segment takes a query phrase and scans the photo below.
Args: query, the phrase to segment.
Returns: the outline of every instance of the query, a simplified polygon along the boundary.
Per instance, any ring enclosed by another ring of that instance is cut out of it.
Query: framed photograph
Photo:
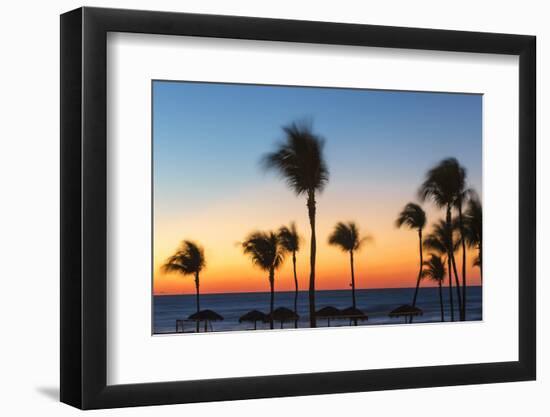
[[[536,254],[535,37],[530,36],[241,17],[91,8],[81,8],[61,15],[61,402],[87,409],[533,380],[536,374]]]

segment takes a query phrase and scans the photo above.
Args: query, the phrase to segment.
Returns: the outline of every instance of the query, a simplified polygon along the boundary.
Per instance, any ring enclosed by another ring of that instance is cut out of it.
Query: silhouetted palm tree
[[[280,242],[284,249],[292,254],[293,270],[295,287],[294,302],[294,312],[297,313],[298,289],[298,283],[296,267],[296,254],[299,250],[300,242],[300,238],[297,231],[296,226],[294,222],[292,222],[289,227],[283,225],[279,230],[279,236]],[[298,321],[296,321],[295,326],[297,329],[298,325]]]
[[[424,268],[421,274],[422,278],[428,278],[438,283],[439,291],[441,321],[444,322],[444,313],[442,291],[442,283],[445,277],[445,268],[444,263],[439,256],[434,254],[430,254],[430,260],[423,262]]]
[[[458,162],[455,158],[449,158],[443,160],[437,165],[428,171],[425,179],[418,192],[419,198],[423,201],[430,199],[438,208],[445,208],[446,212],[446,216],[447,230],[452,231],[451,222],[452,209],[461,198],[465,190],[465,185],[466,171]],[[454,252],[449,252],[446,260],[450,265],[454,260]],[[461,319],[463,319],[463,309],[461,297],[459,295],[459,308]],[[452,232],[448,237],[451,241],[451,247],[453,247],[452,236]],[[460,294],[460,284],[457,283],[457,288]],[[462,259],[465,263],[465,254]]]
[[[364,242],[371,239],[369,236],[361,237],[357,225],[353,222],[344,223],[339,221],[336,225],[332,233],[329,238],[328,243],[338,247],[345,252],[348,252],[350,257],[351,280],[352,298],[352,308],[356,310],[355,280],[354,269],[354,252],[360,249]],[[355,325],[357,325],[357,320],[354,320]]]
[[[481,203],[476,196],[471,196],[464,214],[464,239],[466,244],[470,247],[478,249],[478,254],[474,261],[474,266],[478,266],[480,269],[480,277],[482,283],[482,210]]]
[[[272,315],[274,308],[274,292],[275,270],[281,266],[284,260],[284,249],[281,245],[277,234],[273,232],[265,232],[255,231],[250,234],[242,244],[243,252],[251,258],[253,264],[257,266],[261,269],[269,272],[270,296],[270,311],[271,317],[270,324],[270,328],[273,329],[273,324]]]
[[[447,261],[449,281],[449,299],[450,305],[451,321],[454,321],[454,307],[452,285],[452,268],[454,268],[455,276],[455,281],[458,285],[458,279],[456,270],[456,266],[449,255],[455,252],[457,248],[457,244],[453,239],[453,223],[449,224],[444,220],[440,220],[432,226],[432,231],[424,240],[423,244],[424,248],[431,250],[442,256],[447,254]],[[458,286],[457,289],[457,296],[459,300],[461,295]]]
[[[410,229],[417,230],[419,239],[419,270],[413,299],[412,306],[415,307],[421,279],[423,261],[422,238],[422,231],[426,223],[426,215],[423,209],[418,204],[412,203],[408,203],[400,213],[396,221],[396,225],[398,228],[404,225]],[[413,318],[411,315],[410,322],[412,323]]]
[[[172,256],[168,258],[163,267],[164,272],[177,272],[186,275],[194,275],[196,294],[196,309],[197,315],[200,311],[200,273],[204,268],[206,264],[203,248],[198,245],[194,242],[189,240],[184,240],[176,252]],[[199,323],[197,320],[196,330],[199,331]]]
[[[274,152],[266,155],[263,161],[266,169],[275,169],[286,181],[289,187],[298,195],[306,195],[309,220],[311,229],[310,258],[309,299],[310,327],[316,327],[315,292],[316,235],[315,223],[316,219],[316,192],[322,192],[329,178],[329,172],[323,154],[324,140],[312,132],[311,125],[293,123],[284,127],[285,138],[283,142],[279,144]]]
[[[466,265],[466,250],[465,229],[463,211],[463,204],[468,201],[471,195],[475,196],[475,192],[472,189],[463,189],[458,194],[455,202],[455,206],[458,212],[457,224],[457,228],[460,232],[460,244],[462,248],[462,299],[461,320],[466,320],[467,289],[467,280],[466,276],[467,272]],[[466,175],[466,170],[463,169],[465,177]]]

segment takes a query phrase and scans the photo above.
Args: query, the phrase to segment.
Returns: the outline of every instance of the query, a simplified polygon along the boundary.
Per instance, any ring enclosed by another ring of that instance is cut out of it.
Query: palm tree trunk
[[[297,310],[298,290],[298,284],[296,268],[296,253],[297,252],[293,251],[293,265],[294,281],[295,285],[294,306],[294,312],[298,315]],[[295,320],[295,328],[298,328],[298,320]]]
[[[196,309],[198,314],[200,311],[200,294],[199,285],[200,287],[199,280],[199,272],[196,272],[195,275],[196,298]],[[200,324],[198,320],[196,323],[196,332],[198,333],[200,330]]]
[[[350,253],[350,257],[351,277],[352,299],[352,305],[355,310],[356,307],[356,300],[355,287],[354,266],[353,250],[351,250]],[[354,325],[357,326],[357,319],[354,319]]]
[[[447,239],[449,240],[450,247],[447,248],[448,255],[447,258],[448,269],[449,281],[449,293],[450,307],[451,321],[454,321],[454,311],[452,283],[452,268],[451,266],[453,257],[452,246],[452,237],[448,235]],[[451,231],[451,209],[448,205],[446,216],[447,229]]]
[[[315,221],[316,212],[315,191],[311,189],[308,193],[308,198],[307,203],[311,232],[310,255],[310,269],[309,292],[309,303],[310,323],[310,327],[314,328],[316,327],[315,290],[315,274],[316,252],[316,244]]]
[[[274,308],[274,268],[271,268],[269,272],[270,293],[270,329],[274,328],[273,314]]]
[[[466,320],[466,281],[467,283],[466,274],[466,245],[464,236],[464,232],[462,211],[462,207],[461,203],[458,207],[459,217],[459,226],[461,235],[462,249],[462,311],[461,320],[464,321]]]
[[[459,318],[462,322],[462,308],[463,306],[461,294],[461,285],[460,285],[458,272],[456,264],[456,259],[453,253],[452,259],[452,263],[455,280],[457,297],[458,302],[459,314]]]
[[[422,241],[422,229],[419,228],[418,232],[419,240],[419,258],[420,262],[419,267],[419,271],[417,279],[416,286],[413,298],[412,306],[415,307],[419,289],[422,273],[423,258]],[[413,321],[413,316],[411,315],[410,319],[410,323],[414,322]]]
[[[442,289],[442,285],[440,280],[439,282],[439,293],[441,316],[441,321],[444,322],[444,311],[443,302]]]

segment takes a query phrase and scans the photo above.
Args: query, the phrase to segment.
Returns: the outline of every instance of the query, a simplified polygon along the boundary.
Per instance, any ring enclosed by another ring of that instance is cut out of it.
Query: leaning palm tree
[[[277,149],[273,152],[266,155],[263,160],[266,169],[274,169],[285,179],[289,187],[298,195],[306,195],[309,220],[311,229],[310,259],[309,297],[310,327],[316,327],[315,293],[316,236],[315,222],[316,218],[316,193],[323,190],[329,179],[329,172],[323,154],[324,139],[313,133],[310,125],[293,123],[283,128],[285,136],[284,141],[277,145]]]
[[[452,232],[451,222],[452,210],[460,201],[465,192],[466,176],[466,171],[458,162],[455,158],[448,158],[443,160],[437,165],[429,170],[426,175],[425,180],[418,191],[419,198],[423,201],[430,200],[439,208],[444,208],[446,212],[445,220],[447,224],[447,230]],[[459,308],[461,320],[464,318],[464,310],[461,299],[463,297],[459,297]],[[449,264],[454,262],[454,254],[452,251],[447,254]],[[450,239],[451,243],[450,247],[453,247],[452,237],[452,233],[446,239]],[[465,254],[462,259],[465,261]]]
[[[184,240],[176,252],[171,256],[170,256],[162,267],[165,272],[177,272],[186,275],[194,275],[196,294],[196,313],[200,313],[200,273],[204,268],[206,264],[203,248],[194,242],[189,240]],[[199,331],[199,322],[197,322],[196,330]]]
[[[449,280],[449,297],[451,321],[454,321],[454,307],[452,282],[453,270],[455,274],[455,282],[458,286],[458,278],[456,268],[456,264],[453,263],[449,253],[454,253],[457,248],[457,242],[453,241],[454,223],[449,224],[444,220],[441,219],[432,226],[432,231],[424,240],[423,247],[436,253],[441,256],[447,256],[447,264]],[[461,303],[460,300],[461,294],[457,285],[457,296],[459,307]]]
[[[361,237],[357,225],[353,222],[344,223],[340,222],[336,224],[333,232],[329,237],[328,243],[338,247],[343,251],[349,253],[350,259],[351,279],[352,301],[352,308],[356,310],[355,280],[354,267],[354,252],[360,249],[364,242],[372,238],[369,236]],[[357,325],[357,320],[354,320],[355,325]]]
[[[261,269],[269,272],[270,296],[270,328],[273,329],[274,292],[275,274],[275,270],[279,268],[282,264],[284,259],[284,250],[276,233],[272,232],[265,232],[255,231],[250,234],[241,245],[245,254],[250,256],[252,263]]]
[[[408,203],[400,213],[395,223],[397,228],[404,226],[413,230],[417,230],[419,239],[419,270],[414,294],[413,298],[412,307],[415,307],[421,279],[423,261],[422,240],[422,231],[426,223],[426,215],[423,209],[418,204],[412,203]],[[413,318],[411,315],[410,322],[412,323]]]
[[[296,267],[296,254],[299,250],[300,242],[300,238],[298,233],[294,222],[292,222],[289,227],[285,226],[281,227],[278,232],[281,245],[287,252],[292,253],[293,270],[294,278],[295,289],[294,300],[294,311],[297,315],[298,289],[298,283]],[[297,329],[298,325],[298,321],[296,321],[295,326]]]
[[[472,196],[469,201],[464,215],[464,229],[465,233],[464,238],[466,244],[470,247],[478,249],[478,254],[474,261],[474,266],[478,266],[480,269],[480,277],[482,283],[482,210],[481,203],[476,196]]]
[[[423,278],[428,278],[438,283],[439,291],[441,322],[445,321],[444,318],[444,313],[442,291],[442,283],[444,280],[446,272],[444,263],[440,257],[434,254],[430,254],[430,260],[423,262],[424,268],[422,271],[421,276]]]

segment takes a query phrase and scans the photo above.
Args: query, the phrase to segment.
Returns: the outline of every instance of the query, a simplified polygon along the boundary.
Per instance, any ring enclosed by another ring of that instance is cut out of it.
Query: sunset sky
[[[330,172],[330,180],[325,190],[317,199],[317,289],[348,289],[350,280],[348,255],[327,244],[328,237],[337,221],[355,221],[363,232],[374,239],[355,255],[356,288],[411,287],[415,285],[418,269],[418,237],[414,231],[394,228],[395,219],[404,205],[410,201],[416,202],[416,192],[428,169],[446,157],[456,157],[467,170],[468,185],[481,194],[482,148],[482,95],[402,92],[346,89],[242,85],[155,81],[153,87],[154,215],[154,294],[188,294],[194,292],[193,277],[162,273],[160,267],[184,239],[194,240],[204,247],[207,265],[201,276],[201,293],[269,291],[267,274],[253,266],[238,244],[253,230],[274,230],[294,220],[302,237],[301,251],[297,254],[299,289],[307,289],[309,273],[309,227],[305,197],[296,197],[275,173],[262,171],[260,160],[282,137],[281,127],[293,121],[311,120],[315,132],[325,138],[325,156]],[[292,264],[290,257],[276,273],[276,291],[293,290]],[[429,221],[424,233],[429,234],[432,222],[445,214],[426,201],[423,205]],[[469,267],[469,284],[479,284],[479,269]]]

